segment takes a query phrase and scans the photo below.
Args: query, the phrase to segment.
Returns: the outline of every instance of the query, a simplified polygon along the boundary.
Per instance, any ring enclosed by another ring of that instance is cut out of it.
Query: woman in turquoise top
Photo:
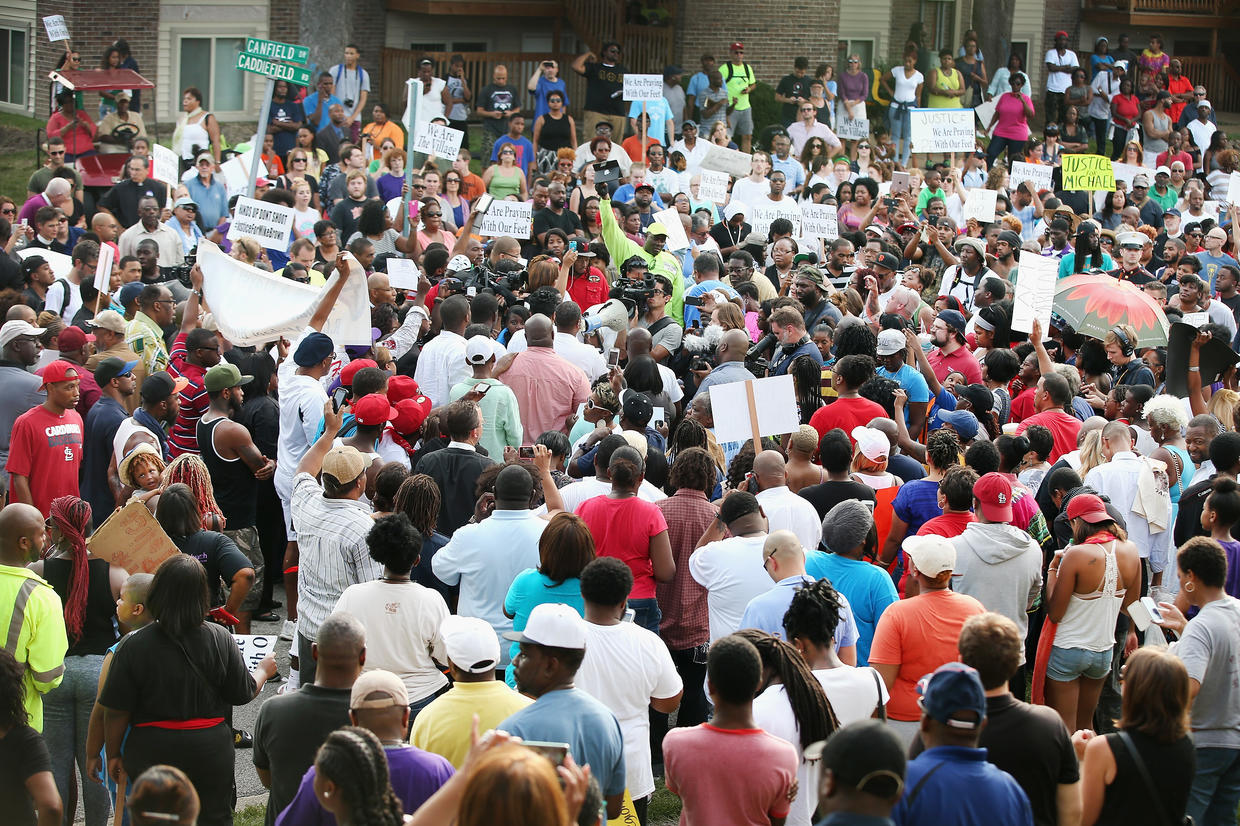
[[[1153,459],[1164,462],[1167,466],[1169,489],[1171,500],[1171,525],[1175,524],[1181,494],[1189,485],[1194,466],[1188,452],[1183,433],[1188,424],[1188,416],[1184,402],[1173,396],[1164,394],[1155,397],[1144,405],[1143,412],[1149,427],[1149,433],[1159,447],[1149,455]]]
[[[523,631],[534,606],[546,603],[564,603],[570,605],[584,617],[584,603],[580,591],[580,573],[595,557],[594,541],[586,523],[574,514],[562,512],[555,515],[548,523],[539,540],[540,563],[538,569],[526,569],[515,578],[504,601],[503,610],[505,615],[512,619],[514,632]],[[509,686],[516,688],[513,666],[509,664],[506,673],[506,680]],[[511,645],[511,655],[514,659],[520,647],[516,642]]]
[[[1062,279],[1074,274],[1096,269],[1107,271],[1113,269],[1115,265],[1110,255],[1102,251],[1099,242],[1099,230],[1097,224],[1091,220],[1081,221],[1073,241],[1074,251],[1061,256],[1058,277]]]

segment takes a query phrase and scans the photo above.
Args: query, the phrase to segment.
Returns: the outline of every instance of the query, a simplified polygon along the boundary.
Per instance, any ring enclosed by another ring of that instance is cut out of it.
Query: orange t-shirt
[[[915,721],[921,718],[916,687],[920,679],[945,663],[959,660],[957,641],[962,626],[969,617],[986,611],[981,603],[973,597],[944,590],[927,592],[890,605],[879,619],[872,642],[868,660],[871,665],[900,665],[887,708],[889,717],[894,720]]]
[[[460,193],[462,197],[472,202],[486,192],[486,187],[480,176],[471,172],[463,177]]]

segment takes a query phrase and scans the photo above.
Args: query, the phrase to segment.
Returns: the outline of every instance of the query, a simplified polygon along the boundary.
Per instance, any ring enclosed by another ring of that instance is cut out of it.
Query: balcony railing
[[[1132,13],[1143,14],[1194,15],[1209,16],[1221,16],[1224,12],[1224,8],[1230,5],[1228,0],[1084,0],[1085,10],[1115,10]]]

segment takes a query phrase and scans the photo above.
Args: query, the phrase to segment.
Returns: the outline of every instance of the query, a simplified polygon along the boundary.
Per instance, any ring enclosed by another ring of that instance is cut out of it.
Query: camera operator
[[[141,267],[139,281],[143,284],[163,284],[167,286],[178,303],[187,299],[189,295],[189,289],[176,277],[183,264],[165,268],[159,265],[160,248],[158,242],[152,238],[145,238],[138,242],[135,253]]]
[[[625,261],[623,275],[626,292],[631,292],[635,282],[644,286],[643,292],[644,300],[637,302],[637,310],[630,324],[630,328],[639,327],[647,329],[652,339],[651,355],[658,363],[665,363],[682,346],[683,330],[666,312],[666,308],[672,297],[673,285],[670,279],[662,275],[652,275],[648,272],[646,262],[637,255]]]
[[[822,364],[822,356],[807,334],[804,316],[799,310],[791,306],[784,306],[773,311],[770,316],[769,326],[780,346],[776,351],[768,375],[775,376],[786,374],[793,360],[800,355],[808,355],[818,363]]]
[[[804,265],[795,270],[791,293],[792,297],[798,300],[803,308],[806,329],[812,329],[821,322],[827,322],[834,326],[842,317],[840,311],[828,300],[825,276],[817,267]]]

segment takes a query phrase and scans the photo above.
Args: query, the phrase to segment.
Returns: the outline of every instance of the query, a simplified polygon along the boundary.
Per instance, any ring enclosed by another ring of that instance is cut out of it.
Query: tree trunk
[[[992,78],[998,69],[1007,65],[1011,49],[1012,24],[1016,2],[1012,0],[974,0],[971,28],[976,31],[979,39],[979,49],[983,55],[988,78]],[[1038,44],[1030,43],[1031,53],[1036,50]],[[1027,58],[1025,70],[1028,74],[1029,69]],[[1027,89],[1026,93],[1033,93]]]

